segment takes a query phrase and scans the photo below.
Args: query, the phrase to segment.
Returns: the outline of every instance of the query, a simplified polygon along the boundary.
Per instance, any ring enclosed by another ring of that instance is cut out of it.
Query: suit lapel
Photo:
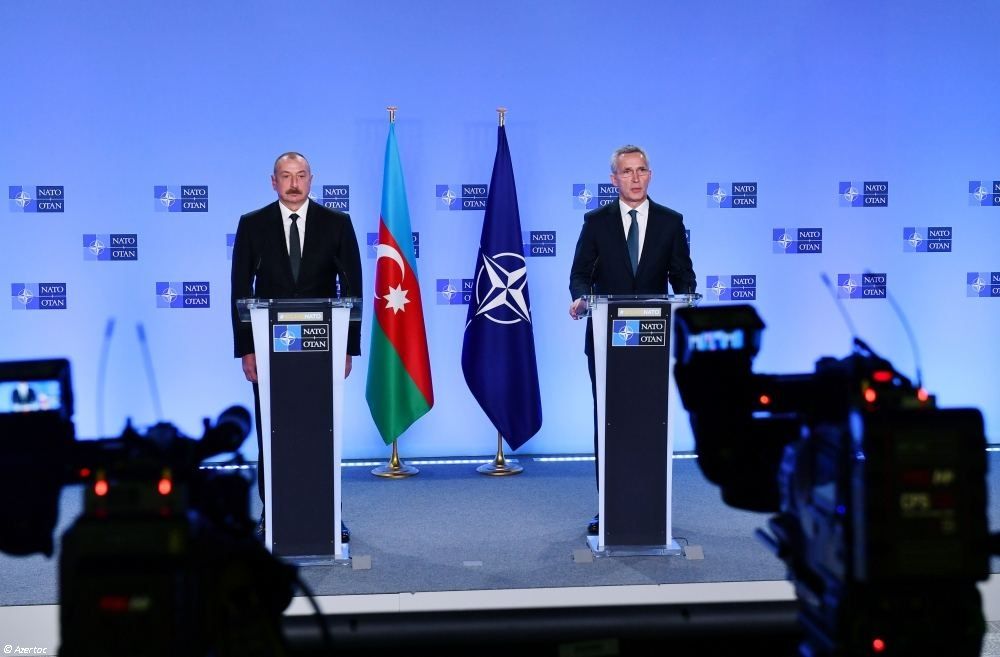
[[[274,261],[280,270],[281,276],[294,285],[294,281],[292,277],[291,269],[281,212],[279,205],[275,202],[266,227],[267,234],[266,243],[272,244],[275,250]]]
[[[637,279],[639,274],[644,268],[644,263],[656,259],[652,254],[660,252],[659,246],[663,238],[664,222],[660,221],[659,213],[650,199],[642,251],[636,273]]]
[[[617,199],[606,206],[607,210],[605,223],[608,234],[608,244],[616,245],[613,249],[612,253],[617,252],[620,263],[631,276],[632,274],[631,261],[629,256],[626,238],[623,227],[619,202]]]

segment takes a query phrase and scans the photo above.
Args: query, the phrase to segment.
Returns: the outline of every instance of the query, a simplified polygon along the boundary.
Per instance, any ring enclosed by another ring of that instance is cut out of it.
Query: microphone
[[[196,453],[199,461],[214,455],[231,452],[236,452],[249,434],[252,426],[252,421],[249,411],[242,406],[236,405],[230,407],[221,413],[214,426],[207,427],[203,436],[196,447]]]
[[[825,272],[821,272],[820,276],[822,280],[834,301],[835,305],[843,318],[851,334],[854,345],[864,347],[867,351],[871,351],[869,347],[858,337],[858,332],[854,324],[846,310],[841,300],[837,295],[835,287],[829,277]]]
[[[147,377],[147,381],[149,386],[157,422],[161,422],[163,418],[162,410],[152,362],[142,322],[137,322],[136,327],[137,333],[142,353]]]
[[[916,386],[918,389],[922,388],[922,373],[917,343],[910,324],[907,320],[901,308],[886,287],[886,297],[900,322],[908,338],[913,355],[915,368]],[[873,273],[867,268],[864,273],[867,274]]]
[[[96,402],[97,406],[97,437],[104,437],[104,393],[106,378],[106,370],[111,338],[113,334],[115,321],[114,317],[109,317],[107,321],[99,357],[97,381],[97,398]]]
[[[593,262],[590,274],[590,288],[591,296],[595,296],[594,287],[596,276],[596,270],[599,264],[600,260],[600,255],[598,254]]]

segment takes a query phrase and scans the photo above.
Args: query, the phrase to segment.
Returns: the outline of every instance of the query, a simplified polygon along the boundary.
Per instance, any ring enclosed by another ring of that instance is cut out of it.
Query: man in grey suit
[[[362,276],[360,254],[355,232],[349,216],[310,201],[309,194],[313,177],[309,163],[302,154],[287,151],[276,159],[271,180],[273,189],[277,192],[278,200],[240,218],[233,249],[231,282],[232,322],[235,357],[240,358],[244,375],[254,386],[259,451],[258,486],[260,497],[264,500],[263,473],[263,447],[260,432],[260,415],[256,360],[251,327],[239,320],[235,303],[239,298],[336,298],[338,279],[341,297],[360,297],[362,288]],[[349,329],[345,376],[350,374],[353,355],[360,355],[360,322],[352,322]],[[350,534],[344,527],[341,539],[347,543]]]
[[[577,244],[571,270],[569,287],[573,300],[569,308],[569,315],[578,320],[587,310],[586,295],[649,294],[664,294],[668,292],[668,282],[675,293],[693,293],[697,285],[681,214],[648,198],[647,192],[652,173],[646,153],[638,146],[624,145],[612,154],[610,180],[619,190],[619,200],[587,213]],[[585,345],[594,398],[595,456],[597,452],[596,382],[591,321],[588,317]],[[596,515],[587,526],[589,534],[598,534],[600,520]]]

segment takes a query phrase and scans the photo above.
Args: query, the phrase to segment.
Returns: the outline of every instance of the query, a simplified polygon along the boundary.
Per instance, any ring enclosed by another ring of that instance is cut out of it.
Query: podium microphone
[[[138,338],[143,356],[144,364],[157,422],[163,421],[163,415],[151,357],[144,329],[142,322],[137,322],[136,327]]]
[[[106,381],[106,372],[111,338],[113,334],[115,321],[114,317],[109,317],[106,324],[99,357],[98,368],[96,394],[96,399],[97,437],[104,437],[104,393]]]

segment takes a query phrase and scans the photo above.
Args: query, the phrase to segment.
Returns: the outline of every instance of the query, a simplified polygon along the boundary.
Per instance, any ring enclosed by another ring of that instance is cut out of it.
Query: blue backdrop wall
[[[241,214],[273,200],[269,177],[272,160],[284,150],[301,150],[311,159],[317,200],[347,197],[362,249],[369,297],[375,262],[365,236],[377,229],[388,104],[398,105],[397,131],[415,230],[437,405],[400,439],[403,456],[491,454],[496,435],[465,386],[459,363],[466,308],[438,290],[472,276],[483,211],[448,208],[441,194],[488,182],[496,149],[496,107],[504,104],[524,231],[536,247],[528,265],[544,417],[543,427],[522,453],[588,452],[591,447],[591,405],[581,324],[568,319],[568,271],[585,204],[599,202],[611,150],[624,143],[641,143],[652,156],[651,197],[685,214],[699,286],[710,304],[752,294],[732,277],[753,278],[753,300],[768,325],[757,369],[775,372],[810,371],[818,355],[845,355],[851,338],[819,276],[883,274],[863,297],[843,300],[863,338],[907,374],[916,369],[910,345],[882,290],[886,288],[906,311],[919,344],[925,383],[944,405],[975,405],[985,410],[990,437],[1000,437],[1000,401],[993,375],[1000,362],[1000,200],[1000,129],[996,120],[999,5],[994,2],[727,2],[621,4],[589,2],[302,2],[292,5],[245,2],[83,3],[40,0],[0,8],[0,52],[5,60],[0,185],[9,195],[0,219],[5,246],[0,262],[0,281],[12,298],[0,311],[0,360],[66,355],[72,360],[80,435],[117,434],[127,416],[146,426],[157,419],[136,327],[144,326],[165,418],[197,436],[200,420],[233,403],[252,404],[252,393],[231,353],[227,243]],[[365,357],[348,380],[345,458],[386,455],[364,402]],[[209,307],[164,308],[158,283],[207,282]],[[97,386],[102,341],[110,318],[114,320],[102,401]],[[134,236],[138,251],[89,251],[92,240],[129,246]],[[678,424],[677,449],[693,447],[685,421]],[[368,298],[363,343],[367,349],[372,307]]]

